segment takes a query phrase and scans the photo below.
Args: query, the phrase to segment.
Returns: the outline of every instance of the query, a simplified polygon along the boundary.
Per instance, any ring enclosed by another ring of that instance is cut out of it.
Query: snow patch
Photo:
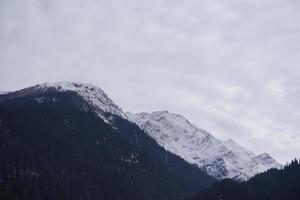
[[[0,95],[4,95],[10,93],[9,91],[0,91]]]

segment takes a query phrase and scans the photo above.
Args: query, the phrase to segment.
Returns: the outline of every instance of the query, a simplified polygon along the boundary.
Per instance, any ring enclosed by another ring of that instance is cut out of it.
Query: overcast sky
[[[125,110],[133,112],[165,110],[181,114],[198,126],[211,132],[222,140],[230,138],[257,153],[267,152],[283,163],[295,157],[300,157],[300,40],[300,0],[125,0],[0,0],[0,90],[17,90],[40,82],[70,81],[90,82],[104,89],[111,98]]]

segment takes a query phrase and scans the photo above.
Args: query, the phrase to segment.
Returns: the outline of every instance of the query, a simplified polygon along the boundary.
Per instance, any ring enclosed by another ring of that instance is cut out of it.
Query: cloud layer
[[[64,80],[90,82],[101,87],[122,107],[133,112],[148,111],[165,109],[184,115],[201,128],[207,129],[220,138],[226,139],[231,138],[243,145],[257,152],[269,152],[282,163],[296,157],[300,157],[300,107],[298,101],[300,94],[300,70],[298,66],[300,59],[300,3],[295,0],[225,0],[127,0],[63,0],[1,0],[0,5],[0,90],[14,90],[40,82]]]

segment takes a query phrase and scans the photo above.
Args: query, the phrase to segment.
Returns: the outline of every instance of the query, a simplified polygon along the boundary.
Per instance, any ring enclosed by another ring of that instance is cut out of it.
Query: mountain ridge
[[[277,163],[270,155],[265,153],[258,155],[239,145],[231,139],[227,141],[222,141],[218,139],[206,130],[198,128],[181,115],[168,112],[169,111],[154,111],[156,112],[148,113],[144,112],[135,114],[127,113],[128,118],[137,124],[166,149],[180,156],[190,163],[195,164],[209,174],[219,179],[230,178],[241,181],[247,180],[256,174],[265,171],[270,168],[282,168],[281,164]]]
[[[182,115],[172,113],[166,110],[149,113],[145,112],[134,114],[127,112],[126,113],[115,103],[110,99],[102,89],[89,83],[71,82],[56,82],[52,83],[44,83],[13,92],[8,93],[0,96],[0,102],[6,99],[30,95],[34,96],[34,100],[38,103],[42,103],[46,101],[55,101],[55,99],[47,99],[40,95],[51,92],[56,92],[60,93],[69,92],[73,92],[83,98],[85,102],[80,105],[83,110],[87,111],[88,108],[108,124],[114,124],[112,116],[113,114],[136,124],[165,149],[179,156],[191,164],[196,164],[202,170],[219,179],[228,178],[232,178],[241,181],[246,180],[258,173],[265,171],[270,168],[279,168],[282,166],[274,160],[270,155],[266,154],[257,155],[241,146],[232,140],[222,141],[209,132],[194,125]]]

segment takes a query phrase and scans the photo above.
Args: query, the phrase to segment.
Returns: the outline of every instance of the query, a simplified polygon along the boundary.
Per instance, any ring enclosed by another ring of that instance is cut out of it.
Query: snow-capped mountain
[[[277,168],[282,167],[270,155],[266,154],[256,155],[250,151],[240,146],[231,140],[225,141],[221,141],[208,132],[195,126],[182,116],[164,111],[149,113],[142,113],[136,114],[126,113],[106,95],[104,91],[98,87],[90,84],[67,82],[58,82],[54,83],[48,83],[40,84],[17,91],[2,94],[0,98],[0,102],[4,100],[14,99],[19,97],[32,96],[35,102],[40,103],[47,101],[59,101],[54,97],[50,97],[44,94],[53,92],[58,93],[72,92],[85,101],[80,101],[79,106],[84,110],[93,112],[107,123],[112,124],[112,114],[135,123],[157,142],[161,146],[170,152],[175,154],[181,157],[189,163],[195,164],[201,169],[205,171],[209,174],[219,179],[226,178],[232,178],[238,180],[246,180],[258,173],[262,172],[270,168]]]
[[[274,160],[271,156],[265,153],[260,155],[256,155],[252,152],[234,142],[233,140],[223,141],[219,140],[210,133],[193,125],[186,119],[180,115],[171,113],[167,111],[157,111],[159,112],[147,113],[141,113],[135,114],[127,113],[128,119],[135,123],[162,146],[167,150],[181,157],[191,164],[195,164],[209,174],[219,179],[230,178],[241,181],[246,180],[258,173],[265,171],[270,168],[279,168],[282,166]]]
[[[9,187],[21,186],[13,190],[22,192],[24,187],[18,183],[21,179],[26,185],[25,197],[36,188],[46,188],[38,193],[51,199],[60,199],[64,197],[74,197],[96,199],[159,199],[163,200],[172,199],[182,199],[197,194],[199,190],[207,188],[216,182],[215,178],[176,155],[167,151],[159,145],[140,128],[126,119],[126,115],[100,88],[87,84],[62,82],[51,84],[41,84],[4,95],[0,95],[0,132],[1,140],[5,144],[4,148],[0,148],[0,186],[2,182],[9,183]],[[56,185],[57,182],[61,183],[56,187],[47,187],[51,185]],[[11,175],[10,171],[14,171],[17,176]],[[66,193],[56,193],[57,189]],[[6,194],[11,194],[11,190],[7,190]],[[12,197],[23,197],[18,195]]]
[[[25,89],[10,93],[9,94],[7,98],[14,98],[17,96],[21,97],[28,95],[34,95],[36,96],[35,100],[39,103],[46,101],[55,101],[55,99],[48,99],[42,96],[45,92],[74,92],[85,100],[93,109],[96,114],[108,123],[110,119],[105,115],[110,114],[117,115],[121,117],[127,119],[126,115],[119,106],[114,103],[105,93],[102,89],[91,84],[80,83],[68,82],[57,82],[53,83],[45,83],[36,85],[32,87],[26,88]]]

